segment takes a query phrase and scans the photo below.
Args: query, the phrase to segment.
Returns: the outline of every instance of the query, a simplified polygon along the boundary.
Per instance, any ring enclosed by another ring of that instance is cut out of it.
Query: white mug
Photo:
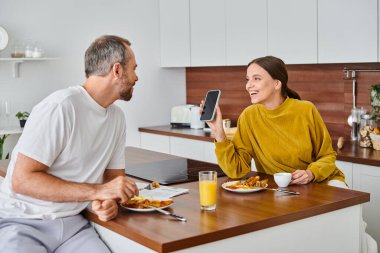
[[[291,173],[287,173],[283,172],[285,173],[278,173],[274,174],[274,180],[279,187],[287,187],[291,181],[292,177],[292,175]]]

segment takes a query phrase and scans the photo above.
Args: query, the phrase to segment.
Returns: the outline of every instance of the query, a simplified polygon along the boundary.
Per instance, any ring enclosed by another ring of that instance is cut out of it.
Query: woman
[[[336,154],[332,147],[331,138],[323,121],[315,106],[310,102],[300,100],[300,96],[294,91],[287,87],[288,76],[284,61],[272,56],[266,56],[252,61],[248,64],[246,89],[251,99],[252,105],[246,108],[239,117],[236,133],[231,141],[227,140],[222,124],[222,113],[218,106],[215,119],[208,123],[215,136],[216,153],[219,165],[228,176],[234,178],[240,178],[252,170],[250,164],[253,157],[258,171],[268,174],[273,174],[279,172],[292,172],[292,184],[306,184],[310,182],[321,182],[343,187],[347,187],[344,180],[344,174],[335,166]],[[200,107],[203,108],[203,100]]]

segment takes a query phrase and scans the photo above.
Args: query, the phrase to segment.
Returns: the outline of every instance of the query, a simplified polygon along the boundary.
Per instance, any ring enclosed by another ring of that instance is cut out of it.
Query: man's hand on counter
[[[116,201],[111,199],[112,200],[103,200],[105,201],[98,200],[94,200],[92,203],[92,209],[97,216],[98,214],[98,218],[102,221],[108,221],[116,217],[118,213],[118,205]]]

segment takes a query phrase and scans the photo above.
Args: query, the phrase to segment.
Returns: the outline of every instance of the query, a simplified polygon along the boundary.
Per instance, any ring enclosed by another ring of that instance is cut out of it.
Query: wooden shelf
[[[19,77],[20,73],[19,72],[19,67],[21,63],[27,62],[40,61],[57,60],[59,59],[57,58],[0,58],[0,61],[7,61],[12,63],[13,65],[13,77],[15,78]]]

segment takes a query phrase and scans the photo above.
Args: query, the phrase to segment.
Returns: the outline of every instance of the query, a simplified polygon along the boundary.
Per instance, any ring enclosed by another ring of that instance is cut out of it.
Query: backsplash
[[[302,99],[311,101],[315,104],[323,118],[328,129],[333,139],[343,136],[349,139],[351,128],[347,123],[347,119],[352,109],[352,80],[344,80],[343,71],[344,67],[358,69],[380,69],[380,63],[352,63],[350,64],[311,64],[287,65],[289,77],[288,86],[298,92]],[[230,118],[234,127],[240,114],[246,107],[250,105],[250,100],[245,88],[245,84],[246,66],[236,66],[232,67],[202,67],[186,68],[186,99],[188,104],[199,104],[209,89],[220,89],[222,92],[220,99],[220,106],[223,114],[223,118]],[[380,72],[357,72],[357,107],[363,107],[370,111],[370,86],[380,82]]]

